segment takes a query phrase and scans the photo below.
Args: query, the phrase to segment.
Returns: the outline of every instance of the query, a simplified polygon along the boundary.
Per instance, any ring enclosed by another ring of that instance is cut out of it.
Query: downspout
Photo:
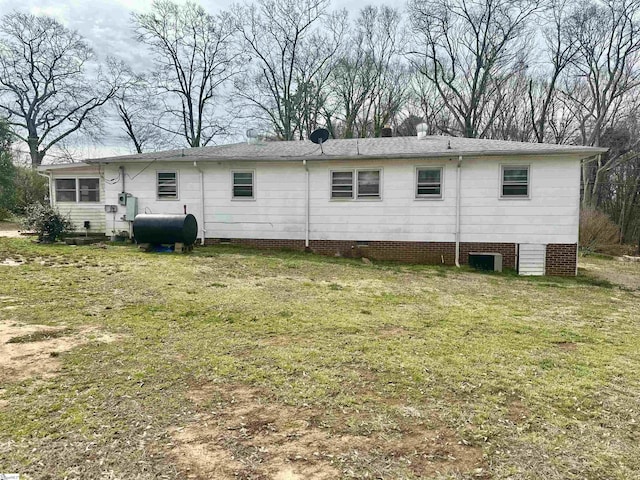
[[[122,164],[120,167],[119,165],[119,171],[120,177],[122,181],[122,192],[120,192],[124,194],[126,193],[125,184],[125,168]]]
[[[461,177],[462,155],[459,155],[457,164],[456,177],[456,216],[455,239],[456,244],[455,247],[455,263],[456,267],[460,267],[460,226],[461,194]]]
[[[309,249],[310,215],[310,177],[307,163],[306,159],[303,159],[303,165],[305,169],[305,249]]]
[[[198,166],[196,160],[192,163],[200,175],[200,193],[202,221],[202,225],[201,230],[202,230],[201,245],[205,245],[206,230],[205,225],[205,206],[204,183],[204,173]]]

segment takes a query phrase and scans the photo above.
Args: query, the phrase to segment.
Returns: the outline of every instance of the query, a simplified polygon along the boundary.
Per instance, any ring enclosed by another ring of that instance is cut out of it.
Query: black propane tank
[[[167,244],[182,243],[188,246],[194,244],[197,237],[198,227],[196,218],[191,214],[182,215],[170,214],[140,214],[135,217],[133,224],[133,235],[137,243],[162,244]]]

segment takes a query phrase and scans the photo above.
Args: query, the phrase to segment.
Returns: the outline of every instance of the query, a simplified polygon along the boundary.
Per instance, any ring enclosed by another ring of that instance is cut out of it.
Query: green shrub
[[[36,171],[28,167],[16,167],[14,183],[15,185],[15,199],[13,208],[13,212],[19,215],[24,215],[28,206],[37,203],[44,204],[48,193],[48,184],[47,179],[38,174]]]
[[[5,211],[12,210],[15,202],[15,183],[16,169],[12,162],[11,156],[6,152],[0,150],[0,209]]]
[[[12,215],[10,211],[8,209],[1,207],[0,208],[0,222],[5,221],[10,219]]]
[[[25,212],[25,216],[22,223],[23,227],[36,232],[40,241],[45,242],[53,242],[72,231],[73,226],[69,219],[65,217],[56,209],[48,205],[44,205],[39,203],[35,203],[26,207]]]

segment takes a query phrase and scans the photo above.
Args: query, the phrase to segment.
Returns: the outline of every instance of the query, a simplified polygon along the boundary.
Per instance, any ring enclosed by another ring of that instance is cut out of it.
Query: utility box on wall
[[[135,218],[138,213],[138,201],[137,197],[131,196],[127,196],[126,203],[126,209],[125,220],[132,222]]]

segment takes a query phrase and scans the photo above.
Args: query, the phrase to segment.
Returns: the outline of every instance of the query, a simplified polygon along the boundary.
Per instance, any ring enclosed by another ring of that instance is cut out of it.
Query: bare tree
[[[50,149],[92,122],[97,122],[96,113],[117,91],[117,83],[107,82],[98,70],[97,75],[91,78],[86,76],[87,65],[93,57],[92,50],[77,32],[69,30],[52,18],[20,13],[4,15],[0,24],[0,111],[7,115],[9,124],[14,134],[28,145],[32,167],[40,165]]]
[[[109,64],[112,75],[121,78],[119,91],[113,96],[110,102],[115,111],[117,117],[121,123],[122,134],[119,138],[132,145],[136,153],[152,150],[158,150],[171,145],[172,136],[161,130],[156,122],[162,111],[162,105],[158,98],[158,93],[152,84],[144,74],[135,74],[128,65],[121,61],[109,58]]]
[[[403,47],[403,33],[401,27],[401,16],[398,10],[384,6],[380,7],[368,6],[361,9],[349,36],[344,43],[331,76],[331,101],[324,115],[331,116],[331,124],[340,124],[345,138],[378,134],[383,126],[390,121],[400,108],[409,82],[397,80],[407,72],[400,58]]]
[[[409,113],[422,118],[422,123],[427,124],[427,135],[433,135],[452,130],[451,123],[452,125],[451,115],[445,105],[434,84],[423,75],[418,72],[413,72],[410,81],[410,89],[407,99],[407,106]]]
[[[570,12],[568,0],[552,0],[551,7],[547,11],[547,24],[543,26],[542,31],[545,41],[548,56],[547,63],[550,67],[536,76],[532,75],[529,80],[529,86],[527,94],[529,102],[530,122],[537,142],[543,143],[548,129],[547,122],[557,122],[557,118],[552,115],[556,111],[554,103],[558,102],[557,93],[557,87],[562,75],[575,58],[578,49],[576,44],[569,35],[566,26]]]
[[[541,10],[542,0],[411,0],[409,4],[414,33],[418,36],[422,49],[412,52],[414,62],[419,71],[435,84],[439,94],[455,120],[456,128],[448,133],[458,133],[468,137],[484,137],[501,107],[500,88],[513,74],[523,68],[526,49],[526,34],[528,30],[528,22],[534,14]]]
[[[577,52],[571,64],[570,73],[573,79],[563,93],[570,99],[579,124],[579,139],[582,145],[602,146],[603,133],[634,117],[640,112],[636,91],[640,83],[640,73],[638,69],[640,57],[640,0],[609,0],[601,2],[590,2],[577,6],[568,23],[568,33],[577,47]],[[611,170],[634,155],[630,153],[640,145],[640,139],[634,139],[624,151],[602,155],[583,164],[583,202],[585,206],[597,207],[600,201],[600,185]]]
[[[138,41],[148,46],[153,54],[154,70],[152,78],[163,102],[163,110],[158,120],[158,127],[170,135],[180,137],[191,147],[207,146],[218,135],[227,133],[229,127],[217,119],[220,113],[219,97],[226,82],[239,71],[238,53],[235,48],[233,23],[228,13],[215,16],[209,14],[199,5],[189,2],[181,5],[168,0],[155,0],[151,13],[133,14]]]
[[[527,95],[531,80],[526,69],[521,70],[510,76],[507,80],[497,83],[496,95],[488,101],[491,110],[495,112],[492,122],[486,127],[486,137],[496,139],[525,142],[535,141],[534,130],[529,119],[530,112]],[[499,108],[494,108],[493,103],[499,103]]]
[[[235,19],[244,41],[244,47],[251,55],[249,75],[235,81],[235,96],[240,108],[249,108],[254,116],[271,126],[279,139],[286,140],[303,137],[308,133],[300,122],[301,118],[317,117],[319,109],[317,92],[322,92],[332,60],[341,42],[346,15],[343,11],[331,15],[326,12],[329,0],[259,0],[255,3],[235,8]]]

